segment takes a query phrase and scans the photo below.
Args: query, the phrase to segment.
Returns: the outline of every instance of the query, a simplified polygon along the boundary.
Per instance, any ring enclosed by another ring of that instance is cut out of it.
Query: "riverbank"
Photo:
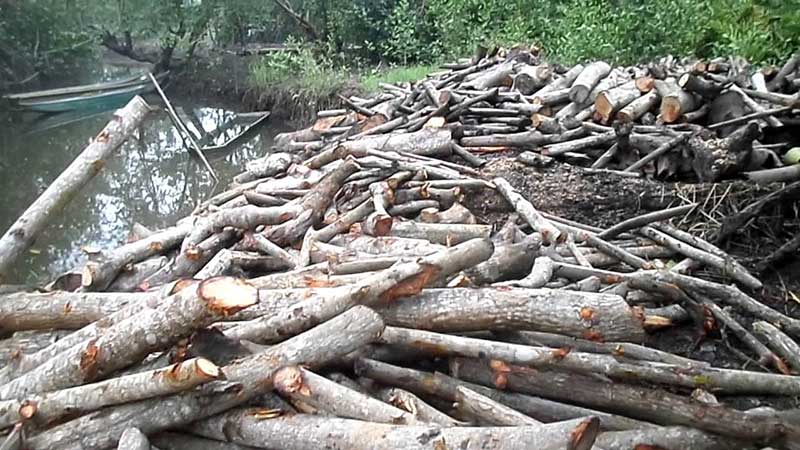
[[[416,81],[437,70],[437,66],[429,64],[403,66],[388,68],[382,67],[355,69],[335,68],[330,65],[315,62],[310,53],[293,56],[289,54],[266,57],[259,55],[237,55],[226,52],[217,52],[200,58],[196,58],[180,72],[171,89],[183,96],[210,95],[228,102],[238,103],[244,110],[270,110],[275,118],[299,124],[312,120],[318,110],[341,108],[343,104],[339,96],[365,96],[379,91],[381,82],[394,84]]]

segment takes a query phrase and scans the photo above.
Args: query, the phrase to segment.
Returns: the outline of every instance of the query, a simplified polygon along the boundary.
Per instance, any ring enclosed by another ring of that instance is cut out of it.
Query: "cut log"
[[[553,75],[551,67],[546,64],[535,66],[526,65],[517,71],[517,73],[514,79],[514,85],[518,91],[524,95],[529,95],[549,83]]]
[[[196,328],[205,326],[254,304],[258,303],[258,291],[245,281],[233,278],[222,277],[207,280],[198,284],[196,288],[185,289],[154,309],[142,312],[111,327],[96,339],[76,345],[20,377],[0,387],[0,399],[23,398],[30,394],[57,390],[96,380],[126,366],[139,361],[151,352],[165,348],[182,337],[187,336]]]
[[[548,256],[538,256],[535,260],[530,273],[522,279],[498,283],[494,284],[497,286],[512,286],[526,288],[540,288],[549,282],[553,275],[553,262]]]
[[[543,422],[554,422],[590,416],[595,416],[600,418],[602,428],[606,430],[623,430],[650,427],[654,425],[624,417],[568,404],[556,402],[537,397],[515,393],[505,392],[453,378],[438,372],[430,373],[400,367],[372,360],[360,358],[355,362],[355,371],[360,375],[380,382],[384,384],[399,386],[422,395],[435,396],[452,402],[456,401],[456,394],[458,386],[464,386],[481,394]]]
[[[432,283],[476,264],[488,258],[493,250],[491,242],[487,239],[469,241],[441,252],[421,258],[414,262],[402,263],[368,277],[359,282],[344,288],[324,290],[319,290],[319,297],[314,297],[313,292],[305,291],[299,292],[297,296],[305,299],[289,305],[273,314],[240,325],[226,332],[227,337],[263,342],[279,341],[302,331],[340,313],[358,302],[365,304],[379,304],[415,294],[427,284]]]
[[[465,359],[455,359],[451,365],[451,371],[456,377],[488,386],[501,386],[509,390],[563,400],[624,413],[665,425],[683,425],[735,438],[754,440],[767,440],[780,438],[786,435],[788,426],[783,420],[770,417],[749,415],[725,406],[708,406],[674,394],[659,390],[616,383],[605,383],[586,376],[553,371],[536,370],[506,364],[500,361],[487,362]],[[795,435],[796,431],[792,429],[789,435]]]
[[[485,426],[487,425],[506,426],[540,425],[541,422],[517,411],[468,388],[463,386],[456,387],[456,409],[463,415],[469,418],[475,423]]]
[[[274,388],[284,397],[293,401],[300,401],[318,410],[329,414],[338,417],[370,421],[380,423],[413,425],[418,423],[415,417],[411,414],[360,392],[348,388],[305,369],[294,366],[278,369],[273,378]]]
[[[511,205],[528,223],[533,229],[541,234],[543,242],[547,244],[559,241],[562,236],[560,231],[548,220],[541,215],[532,204],[521,195],[503,178],[495,178],[493,182],[496,188]]]
[[[402,328],[386,327],[380,341],[391,345],[421,349],[436,349],[438,354],[443,354],[500,360],[513,364],[581,373],[589,375],[599,373],[616,380],[627,381],[645,381],[692,388],[700,388],[727,394],[743,394],[792,395],[800,390],[800,381],[791,376],[757,373],[757,372],[699,367],[688,368],[684,366],[619,359],[615,356],[587,353],[544,347],[532,347]]]
[[[541,153],[546,156],[553,156],[564,155],[570,153],[585,152],[599,148],[604,148],[610,143],[617,139],[616,133],[612,131],[606,133],[594,135],[574,140],[550,145],[541,146]]]
[[[154,294],[146,293],[74,293],[58,292],[47,293],[19,292],[0,296],[0,330],[9,331],[55,329],[78,329],[114,313],[125,307],[134,303],[148,301]]]
[[[105,160],[116,150],[139,125],[150,111],[148,104],[141,97],[136,96],[123,108],[114,113],[113,118],[82,152],[48,187],[11,226],[0,239],[0,283],[9,281],[10,271],[14,263],[34,242],[37,237],[46,226],[51,217],[60,212],[82,187],[98,174],[105,164]]]
[[[639,119],[646,113],[654,108],[660,101],[660,96],[656,90],[651,90],[650,92],[634,100],[619,111],[616,116],[619,121],[626,123],[631,123]]]
[[[395,221],[389,235],[405,238],[424,239],[436,244],[448,245],[454,245],[474,239],[488,239],[491,233],[491,225],[473,225],[457,224],[435,223],[428,223],[409,221]]]
[[[660,117],[665,123],[674,123],[678,121],[687,113],[698,109],[698,104],[693,95],[685,90],[680,89],[661,96]]]
[[[602,61],[598,61],[587,65],[573,83],[570,89],[569,97],[572,102],[579,104],[585,104],[589,98],[590,93],[597,84],[611,72],[611,65]]]
[[[337,151],[358,157],[366,156],[369,150],[391,151],[433,156],[442,156],[449,155],[451,151],[450,146],[452,139],[451,131],[446,128],[425,128],[413,133],[401,133],[372,136],[342,143]]]
[[[60,425],[30,439],[28,445],[31,450],[77,450],[89,448],[109,448],[116,444],[125,428],[136,427],[146,434],[150,434],[190,423],[230,409],[268,391],[272,386],[272,376],[279,368],[290,365],[304,365],[312,368],[325,365],[360,348],[380,335],[383,327],[380,317],[368,308],[358,306],[341,315],[300,335],[272,347],[264,352],[222,368],[228,381],[211,383],[206,390],[195,390],[168,397],[163,397],[107,408],[101,415],[88,415]]]
[[[643,95],[633,82],[630,82],[612,89],[599,93],[595,102],[595,108],[597,113],[601,119],[602,123],[610,123],[618,111]]]
[[[345,419],[322,417],[304,414],[267,419],[259,418],[259,410],[242,409],[229,412],[193,425],[193,432],[211,438],[247,445],[253,445],[290,450],[323,447],[336,447],[349,450],[393,450],[401,448],[411,450],[433,449],[447,447],[468,450],[491,448],[498,450],[511,450],[535,448],[561,448],[573,450],[590,450],[598,432],[598,421],[597,417],[533,426],[505,427],[455,427],[447,428],[382,424]]]
[[[413,301],[399,302],[379,310],[389,325],[443,332],[491,330],[495,329],[545,331],[600,341],[642,342],[644,335],[642,313],[628,306],[622,298],[614,295],[544,289],[490,288],[470,289],[456,288],[452,289],[425,289]]]

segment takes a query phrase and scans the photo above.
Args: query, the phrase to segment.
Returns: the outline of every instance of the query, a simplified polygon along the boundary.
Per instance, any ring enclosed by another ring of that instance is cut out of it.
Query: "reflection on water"
[[[187,153],[166,114],[161,111],[151,114],[141,127],[110,157],[104,170],[85,187],[50,224],[38,239],[31,252],[19,260],[13,282],[44,282],[80,263],[83,259],[82,247],[107,249],[124,243],[134,221],[155,229],[167,226],[191,212],[196,204],[211,195],[214,183],[201,164]],[[30,118],[6,117],[0,123],[0,210],[0,228],[4,232],[13,222],[86,146],[91,138],[108,122],[111,112],[91,114],[88,118],[72,117],[49,117],[44,124],[31,122]],[[270,121],[251,140],[225,152],[216,154],[209,158],[223,186],[227,185],[234,175],[242,171],[246,162],[264,154],[272,144],[271,139],[277,133],[288,130],[288,125]],[[225,109],[193,106],[176,102],[188,120],[188,127],[199,134],[202,141],[209,144],[218,144],[232,137],[253,119],[235,121],[235,113]],[[56,119],[67,119],[68,124],[59,127]],[[157,100],[149,99],[150,104],[157,104]]]

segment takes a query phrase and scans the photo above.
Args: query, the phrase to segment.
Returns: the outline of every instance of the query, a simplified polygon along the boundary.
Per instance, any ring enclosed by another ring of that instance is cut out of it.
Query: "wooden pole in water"
[[[15,261],[29,248],[54,214],[62,210],[81,188],[87,184],[103,167],[108,156],[124,142],[127,138],[139,125],[150,110],[149,106],[141,97],[136,96],[123,108],[115,112],[111,120],[83,151],[12,225],[0,239],[0,283],[8,281],[8,271]]]
[[[149,72],[149,76],[166,107],[166,110],[173,123],[185,140],[188,139],[189,143],[189,148],[194,151],[202,162],[209,173],[216,182],[219,181],[213,169],[194,138],[191,134],[186,126],[177,114],[154,76]]]

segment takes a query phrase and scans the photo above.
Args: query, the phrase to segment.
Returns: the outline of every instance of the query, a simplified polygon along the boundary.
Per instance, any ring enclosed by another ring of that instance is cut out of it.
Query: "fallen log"
[[[611,65],[602,61],[597,61],[586,66],[572,84],[569,93],[569,99],[578,104],[585,104],[589,98],[589,94],[596,85],[611,72]]]
[[[510,426],[539,425],[543,423],[489,398],[464,386],[460,386],[456,388],[456,410],[465,416],[470,418],[473,422],[485,426],[490,425],[503,426]]]
[[[0,330],[9,331],[56,329],[78,329],[91,323],[106,317],[135,302],[146,301],[155,295],[150,293],[74,293],[57,291],[46,293],[37,293],[19,292],[0,296]]]
[[[318,410],[337,417],[362,420],[380,423],[414,425],[418,423],[415,417],[411,414],[360,392],[348,388],[310,371],[294,366],[278,369],[273,378],[274,389],[287,399],[300,401]]]
[[[542,237],[542,241],[546,244],[559,241],[561,237],[561,232],[548,220],[541,215],[532,204],[518,193],[514,189],[505,179],[499,178],[495,178],[493,182],[496,188],[511,205],[528,223],[534,230],[539,232]]]
[[[404,448],[412,450],[438,448],[445,445],[468,450],[482,449],[489,445],[494,449],[507,450],[534,448],[564,448],[574,450],[587,450],[591,448],[598,432],[598,421],[596,417],[534,426],[506,427],[454,427],[448,428],[381,424],[347,419],[321,417],[304,414],[266,419],[260,419],[258,410],[243,409],[230,412],[193,425],[194,432],[206,437],[247,445],[254,445],[291,450],[333,445],[350,450],[366,449],[375,450]],[[329,432],[333,429],[338,430],[334,435]]]
[[[123,108],[114,113],[113,118],[83,151],[48,187],[11,226],[0,239],[0,282],[8,282],[13,263],[33,244],[36,238],[46,226],[50,218],[61,210],[76,195],[78,191],[97,175],[104,165],[104,161],[114,152],[141,123],[151,109],[141,97],[136,96]]]
[[[360,358],[355,362],[355,370],[358,374],[388,385],[399,386],[422,395],[429,395],[456,402],[457,387],[462,386],[470,389],[543,422],[554,422],[590,416],[599,417],[603,430],[624,430],[656,426],[655,425],[616,415],[522,394],[501,391],[457,379],[438,372],[430,373],[400,367],[368,359]]]
[[[23,375],[0,387],[0,399],[5,400],[24,397],[30,394],[52,391],[93,381],[138,361],[151,352],[165,347],[177,341],[180,337],[187,336],[195,329],[212,323],[258,302],[258,291],[244,280],[222,277],[207,280],[198,284],[196,288],[185,289],[154,309],[142,312],[109,328],[94,340],[78,344]]]
[[[643,314],[627,305],[622,298],[612,295],[546,289],[490,288],[468,289],[457,288],[453,289],[425,289],[412,301],[398,302],[379,310],[387,324],[402,327],[423,329],[440,332],[473,331],[500,329],[539,331],[551,332],[601,341],[613,341],[640,342],[644,339]]]
[[[800,390],[800,381],[790,376],[697,366],[687,367],[682,364],[677,365],[620,359],[614,356],[578,352],[555,348],[526,346],[401,328],[387,327],[381,337],[381,342],[396,346],[423,349],[436,349],[437,353],[475,358],[479,357],[500,360],[513,364],[553,369],[586,374],[604,374],[610,378],[625,381],[645,381],[692,388],[700,388],[727,394],[754,394],[793,395]]]
[[[509,390],[552,398],[568,400],[576,403],[624,413],[665,425],[683,425],[734,438],[767,441],[785,438],[789,439],[798,432],[782,420],[769,417],[749,415],[725,406],[711,406],[697,403],[687,398],[655,389],[639,387],[617,383],[604,383],[582,375],[554,371],[534,370],[506,364],[499,361],[493,363],[464,359],[452,360],[451,371],[456,377],[490,386],[499,385]]]
[[[216,414],[242,404],[254,397],[268,391],[272,386],[272,376],[277,369],[289,365],[306,365],[313,368],[321,366],[352,352],[373,340],[381,333],[383,325],[379,317],[366,307],[355,307],[340,316],[258,354],[222,368],[228,381],[210,383],[207,389],[191,391],[181,394],[136,402],[107,408],[103,415],[88,415],[65,423],[33,437],[27,442],[31,450],[78,450],[88,448],[108,448],[115,445],[126,428],[135,427],[147,435],[190,423]]]

